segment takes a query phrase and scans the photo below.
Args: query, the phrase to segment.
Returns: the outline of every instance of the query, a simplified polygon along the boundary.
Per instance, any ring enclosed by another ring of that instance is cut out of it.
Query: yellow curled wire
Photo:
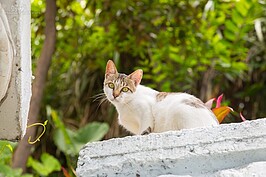
[[[38,140],[39,142],[41,137],[42,137],[46,130],[46,126],[48,121],[47,119],[44,123],[35,123],[28,126],[26,127],[29,128],[35,126],[39,126],[37,125],[43,126],[43,130],[41,134],[37,137],[35,141],[31,141],[31,136],[29,136],[28,141],[29,144],[35,144]]]

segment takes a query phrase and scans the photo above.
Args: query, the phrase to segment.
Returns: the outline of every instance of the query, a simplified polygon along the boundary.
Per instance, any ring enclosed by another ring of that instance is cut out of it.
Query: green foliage
[[[94,101],[93,96],[102,92],[102,88],[105,66],[108,59],[113,59],[118,66],[118,70],[128,74],[138,67],[144,70],[143,84],[162,91],[175,91],[188,92],[198,96],[205,101],[224,92],[226,102],[237,112],[242,112],[246,118],[252,119],[265,116],[266,112],[266,73],[266,7],[264,1],[250,0],[231,1],[215,0],[191,1],[183,0],[177,1],[171,0],[147,0],[125,1],[114,0],[110,1],[100,0],[70,0],[68,1],[57,1],[58,8],[56,25],[57,33],[56,49],[48,75],[47,85],[40,117],[44,120],[49,119],[50,125],[46,127],[47,131],[35,153],[39,154],[45,150],[53,153],[70,172],[75,161],[69,157],[75,158],[79,149],[87,142],[101,139],[108,130],[107,124],[94,122],[107,122],[111,127],[105,138],[120,136],[122,132],[118,129],[113,107],[104,103],[100,105],[98,101]],[[44,38],[44,17],[45,5],[43,0],[32,0],[32,47],[33,69],[40,54]],[[238,115],[227,118],[224,122],[241,121]],[[55,151],[57,146],[61,153]],[[47,106],[51,106],[54,110],[47,108]]]
[[[13,150],[16,145],[16,143],[11,142],[3,140],[0,140],[0,163],[6,164],[11,162],[10,161],[12,157]]]
[[[6,165],[0,163],[0,176],[2,175],[6,177],[33,177],[33,175],[31,174],[22,174],[22,169],[12,169],[10,166]]]
[[[244,78],[244,75],[248,68],[246,61],[245,62],[248,49],[245,45],[248,33],[253,27],[253,22],[256,17],[255,9],[259,12],[258,4],[245,1],[226,3],[219,4],[219,1],[208,1],[208,4],[202,3],[193,8],[193,3],[187,3],[186,8],[193,12],[188,19],[181,19],[175,14],[168,20],[174,22],[169,24],[168,21],[163,21],[157,26],[166,26],[166,29],[159,32],[155,40],[155,45],[150,54],[150,58],[145,58],[150,61],[150,66],[144,62],[143,67],[152,67],[152,72],[143,76],[154,80],[157,88],[165,89],[168,91],[173,90],[188,91],[197,95],[199,87],[197,87],[195,80],[203,81],[202,74],[212,67],[217,72],[213,85],[217,81],[219,87],[224,85],[219,84],[223,81],[233,81],[239,78]],[[170,86],[169,80],[177,84]],[[163,39],[166,42],[161,45]],[[232,5],[236,7],[231,10]],[[152,77],[157,74],[159,77]],[[220,75],[220,73],[225,73],[225,75]],[[203,11],[200,10],[204,7]]]
[[[22,175],[22,169],[12,169],[10,166],[10,162],[11,164],[13,150],[17,143],[12,142],[8,141],[0,140],[0,176],[2,175],[6,177],[33,177],[33,175],[27,174]]]
[[[28,167],[32,167],[39,175],[43,176],[47,176],[53,172],[56,171],[60,171],[61,169],[61,165],[59,161],[54,157],[53,156],[48,154],[49,153],[43,153],[41,156],[41,160],[40,162],[36,160],[31,157],[29,157],[27,164]]]
[[[9,165],[11,162],[13,150],[14,146],[15,148],[16,143],[11,142],[3,140],[0,140],[0,165],[4,168],[0,168],[0,173],[2,173],[6,174],[5,172],[7,171],[8,167],[4,167],[2,166]]]
[[[108,124],[104,123],[94,122],[90,123],[76,131],[66,128],[62,121],[60,119],[56,111],[52,110],[48,107],[48,111],[51,115],[53,121],[54,121],[56,129],[53,138],[55,143],[57,147],[67,155],[75,156],[78,155],[78,154],[80,150],[86,143],[101,140],[103,137],[107,132],[109,128]]]

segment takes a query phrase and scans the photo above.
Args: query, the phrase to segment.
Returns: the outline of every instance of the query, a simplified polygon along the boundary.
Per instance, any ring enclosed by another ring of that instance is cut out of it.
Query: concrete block
[[[119,176],[124,177],[128,176],[155,177],[162,175],[197,176],[207,176],[211,174],[218,174],[222,170],[237,168],[253,163],[253,162],[266,161],[266,119],[259,119],[252,121],[247,121],[240,123],[225,124],[215,127],[189,129],[178,131],[167,132],[158,134],[154,133],[144,136],[130,136],[123,138],[116,138],[100,142],[88,143],[80,152],[77,167],[77,174],[81,177],[99,176],[106,177]],[[221,175],[228,172],[224,171]]]
[[[30,102],[31,92],[31,80],[32,76],[31,67],[31,55],[30,48],[31,32],[30,27],[31,17],[30,4],[30,0],[1,0],[0,2],[7,16],[8,22],[10,27],[13,40],[15,45],[16,53],[13,59],[11,79],[7,92],[4,99],[0,103],[0,139],[17,140],[21,138],[26,132],[27,120]]]
[[[209,176],[218,177],[229,177],[227,176],[234,177],[266,177],[266,161],[261,161],[263,162],[255,162],[248,164],[248,165],[236,168],[224,170],[222,170],[213,174],[214,175],[210,174]]]
[[[203,174],[196,177],[265,177],[266,175],[266,161],[262,161],[260,162],[254,162],[244,166],[223,170],[218,171],[213,173]],[[157,177],[193,177],[190,175],[161,175]]]

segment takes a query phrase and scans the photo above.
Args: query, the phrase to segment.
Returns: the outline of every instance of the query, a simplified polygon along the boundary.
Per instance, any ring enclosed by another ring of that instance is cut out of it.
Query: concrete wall
[[[253,121],[247,121],[242,123],[226,124],[216,127],[192,129],[177,131],[167,132],[159,134],[152,134],[145,136],[134,136],[122,138],[118,138],[100,142],[89,143],[80,151],[77,168],[77,172],[78,176],[109,176],[122,176],[120,177],[130,176],[153,177],[162,175],[189,176],[221,176],[232,173],[231,176],[245,174],[254,174],[258,176],[265,176],[266,166],[266,118]]]
[[[30,8],[30,0],[0,0],[0,2],[6,13],[11,31],[13,40],[15,44],[16,52],[13,62],[11,81],[9,87],[6,97],[0,104],[0,139],[17,140],[21,138],[25,133],[26,129],[29,106],[31,94],[31,79],[32,75],[31,70],[31,61],[30,42],[31,38],[30,35],[31,31],[30,26],[31,15]]]

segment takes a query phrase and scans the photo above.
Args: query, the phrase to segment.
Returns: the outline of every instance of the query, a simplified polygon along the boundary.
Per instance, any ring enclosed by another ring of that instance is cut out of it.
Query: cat
[[[158,133],[173,130],[179,130],[200,127],[215,126],[219,124],[216,117],[209,108],[208,109],[201,100],[187,93],[171,92],[160,92],[140,84],[143,74],[143,70],[139,69],[128,75],[118,73],[114,61],[110,60],[107,62],[106,69],[103,89],[107,98],[115,107],[118,113],[118,122],[127,130],[134,134],[138,135],[151,133],[153,132]]]

